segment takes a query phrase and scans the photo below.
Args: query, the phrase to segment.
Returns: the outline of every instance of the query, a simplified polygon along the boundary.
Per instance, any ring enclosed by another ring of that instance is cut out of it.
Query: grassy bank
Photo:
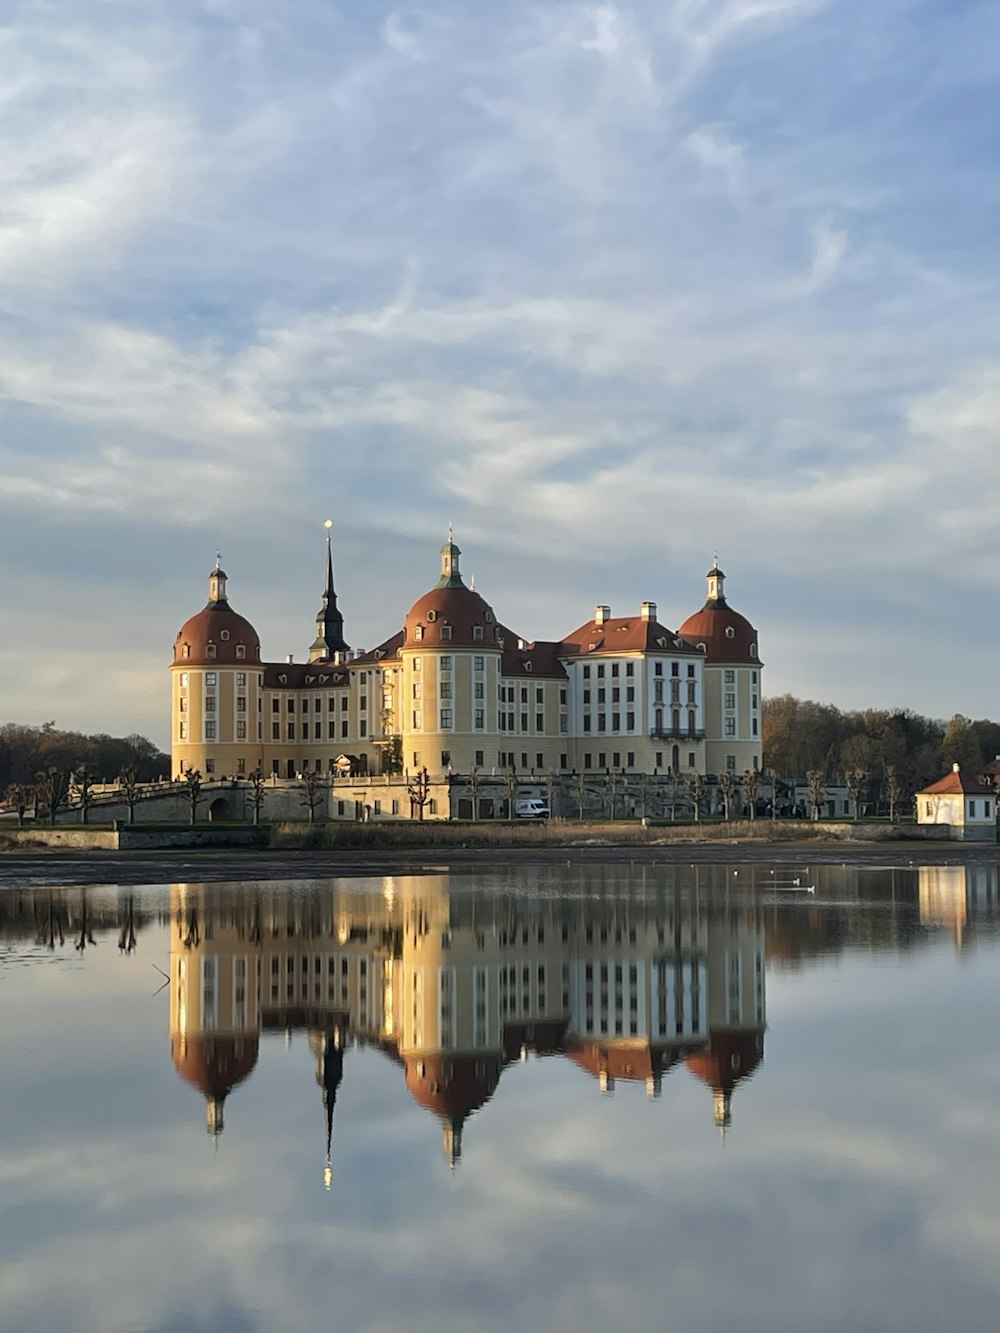
[[[801,821],[773,823],[769,820],[721,822],[682,825],[656,824],[645,827],[635,821],[583,823],[556,819],[546,822],[517,822],[463,823],[425,822],[331,823],[310,825],[295,821],[272,826],[270,845],[274,850],[317,849],[456,848],[654,846],[747,842],[770,843],[794,843],[837,840],[890,841],[914,837],[914,829],[881,825],[816,823]]]

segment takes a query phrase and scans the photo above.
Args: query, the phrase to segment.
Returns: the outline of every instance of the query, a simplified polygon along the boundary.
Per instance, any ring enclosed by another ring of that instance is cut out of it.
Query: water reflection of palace
[[[813,961],[850,952],[904,953],[948,942],[965,955],[1000,932],[998,866],[973,862],[897,869],[857,865],[809,866],[555,866],[518,869],[508,893],[477,891],[471,876],[459,874],[334,883],[328,880],[241,887],[179,885],[168,892],[82,887],[10,891],[0,895],[0,964],[64,957],[104,967],[108,953],[143,953],[146,931],[170,930],[170,1040],[176,1068],[206,1099],[209,1129],[220,1133],[228,1097],[255,1069],[262,1034],[307,1033],[329,1133],[350,1047],[372,1045],[397,1065],[410,1095],[441,1122],[448,1159],[458,1160],[464,1123],[495,1093],[505,1067],[532,1054],[568,1057],[595,1086],[611,1093],[617,1083],[640,1083],[656,1098],[666,1077],[694,1075],[712,1090],[716,1123],[728,1125],[735,1091],[763,1059],[765,954],[770,970],[808,968]],[[774,887],[791,876],[816,886],[816,894],[783,894]],[[488,883],[504,882],[496,869]]]
[[[206,1098],[208,1131],[222,1131],[225,1100],[256,1066],[261,1032],[307,1031],[326,1110],[328,1137],[346,1049],[356,1043],[376,1046],[401,1067],[409,1094],[441,1122],[446,1158],[458,1161],[465,1121],[494,1095],[505,1067],[530,1055],[566,1055],[606,1093],[619,1081],[643,1083],[649,1096],[658,1098],[664,1076],[681,1063],[712,1090],[716,1124],[729,1125],[733,1090],[761,1063],[764,1031],[764,933],[757,902],[744,891],[728,899],[681,892],[634,898],[531,899],[450,892],[447,875],[389,878],[377,892],[331,889],[289,895],[279,886],[234,895],[197,886],[175,886],[172,907],[170,1034],[175,1068]]]

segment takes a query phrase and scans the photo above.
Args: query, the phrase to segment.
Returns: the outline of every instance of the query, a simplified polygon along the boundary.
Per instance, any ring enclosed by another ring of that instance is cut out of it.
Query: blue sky
[[[415,9],[359,0],[14,3],[0,32],[0,556],[0,715],[167,739],[166,665],[178,625],[201,604],[215,548],[222,547],[234,604],[257,624],[268,656],[305,652],[321,588],[323,519],[334,519],[339,587],[349,641],[368,648],[392,632],[436,575],[438,548],[452,520],[469,571],[505,621],[529,637],[554,637],[578,625],[599,601],[622,613],[651,597],[674,625],[702,603],[705,571],[717,547],[734,604],[758,625],[768,692],[944,713],[999,714],[991,689],[996,617],[1000,328],[996,253],[1000,204],[995,66],[1000,10],[975,0],[637,0],[629,5],[447,1]]]

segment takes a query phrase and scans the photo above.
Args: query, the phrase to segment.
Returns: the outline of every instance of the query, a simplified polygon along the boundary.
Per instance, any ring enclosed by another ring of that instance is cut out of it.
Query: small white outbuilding
[[[969,778],[961,773],[959,764],[955,762],[951,773],[916,794],[917,820],[918,825],[949,825],[951,839],[960,840],[996,841],[996,810],[997,794],[994,788],[983,784],[977,777]]]

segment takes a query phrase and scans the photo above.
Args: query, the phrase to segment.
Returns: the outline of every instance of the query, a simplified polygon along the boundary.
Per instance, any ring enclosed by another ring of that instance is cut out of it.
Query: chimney
[[[641,605],[641,619],[644,621],[656,621],[657,607],[655,602],[649,601],[643,601]]]
[[[285,659],[287,664],[292,664],[294,660],[293,654],[287,654]]]
[[[595,613],[594,624],[602,627],[611,616],[611,609],[609,605],[598,604],[595,609]]]

